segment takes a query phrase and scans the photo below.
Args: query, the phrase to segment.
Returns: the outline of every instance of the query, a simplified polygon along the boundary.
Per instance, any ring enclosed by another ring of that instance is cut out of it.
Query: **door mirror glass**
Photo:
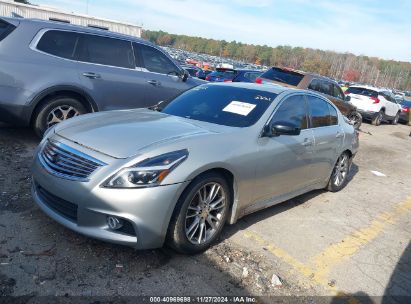
[[[351,96],[347,95],[346,95],[344,99],[346,102],[350,102],[351,100]]]

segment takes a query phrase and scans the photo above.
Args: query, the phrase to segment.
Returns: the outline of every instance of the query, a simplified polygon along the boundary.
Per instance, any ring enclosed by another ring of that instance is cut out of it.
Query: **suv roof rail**
[[[50,17],[49,20],[51,21],[65,23],[69,24],[72,23],[68,20],[63,19],[55,18]]]
[[[88,27],[97,29],[104,30],[108,31],[109,29],[108,27],[100,26],[96,25],[88,24]]]

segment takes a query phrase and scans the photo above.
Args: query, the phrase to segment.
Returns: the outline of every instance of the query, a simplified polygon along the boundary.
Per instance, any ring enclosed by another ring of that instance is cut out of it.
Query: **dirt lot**
[[[385,125],[376,128],[365,123],[362,128],[360,151],[355,159],[350,184],[338,194],[319,191],[308,194],[249,216],[226,228],[220,243],[203,254],[191,257],[179,255],[168,249],[138,251],[93,240],[67,230],[44,215],[32,202],[30,195],[30,165],[33,151],[38,141],[30,130],[0,125],[0,295],[19,296],[61,295],[70,298],[75,296],[198,295],[238,295],[281,296],[286,295],[303,296],[339,296],[350,301],[356,299],[379,302],[382,298],[368,298],[382,295],[411,296],[411,186],[411,140],[409,127]],[[386,176],[377,176],[372,171],[382,172]],[[273,301],[265,297],[264,302]],[[400,302],[406,298],[396,298]]]

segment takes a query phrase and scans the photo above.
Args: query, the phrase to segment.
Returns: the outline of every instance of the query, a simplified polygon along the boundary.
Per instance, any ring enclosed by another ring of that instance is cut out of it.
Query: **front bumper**
[[[130,189],[112,189],[99,187],[100,182],[93,182],[94,177],[88,182],[72,181],[60,178],[51,174],[43,167],[37,155],[32,168],[33,175],[32,196],[37,205],[49,216],[62,225],[81,234],[104,241],[130,246],[139,249],[148,249],[161,247],[165,239],[170,219],[176,203],[182,192],[189,182],[150,188]],[[127,232],[114,230],[110,230],[106,221],[109,215],[118,217],[126,221],[130,228]],[[111,169],[102,167],[102,171]],[[95,172],[97,176],[102,172]],[[73,216],[67,216],[71,212]],[[47,195],[43,194],[45,189]]]

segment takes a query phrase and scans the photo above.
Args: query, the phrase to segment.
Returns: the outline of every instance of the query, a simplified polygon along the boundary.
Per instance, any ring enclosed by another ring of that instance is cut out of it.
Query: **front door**
[[[308,116],[305,99],[303,95],[295,95],[285,98],[275,112],[271,121],[270,125],[279,122],[285,122],[292,123],[301,128],[301,133],[297,136],[291,136],[283,135],[275,137],[263,137],[258,140],[259,150],[259,163],[256,176],[255,203],[262,202],[269,200],[275,200],[276,197],[297,191],[302,189],[311,183],[311,179],[309,171],[313,154],[313,148],[314,140],[312,132],[308,127]]]

